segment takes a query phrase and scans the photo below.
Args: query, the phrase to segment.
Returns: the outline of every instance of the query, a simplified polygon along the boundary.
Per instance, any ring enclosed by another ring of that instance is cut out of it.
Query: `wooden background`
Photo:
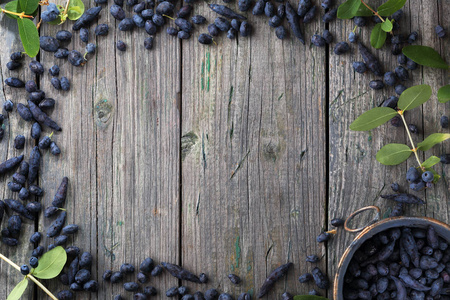
[[[248,17],[255,31],[251,37],[229,40],[223,35],[216,39],[218,45],[205,46],[197,42],[198,33],[206,32],[206,25],[196,30],[193,38],[181,41],[162,32],[156,34],[153,51],[144,50],[145,31],[121,32],[116,29],[118,22],[109,15],[110,0],[96,23],[110,24],[108,37],[95,37],[91,26],[91,41],[97,44],[98,50],[83,67],[74,67],[66,61],[54,58],[52,53],[41,52],[37,58],[47,69],[57,63],[71,82],[70,92],[58,92],[51,86],[48,72],[39,78],[39,86],[58,102],[51,115],[64,129],[53,137],[63,151],[57,158],[44,150],[39,184],[47,191],[41,201],[46,206],[50,204],[62,177],[68,175],[70,182],[67,204],[68,222],[80,224],[81,232],[68,242],[94,254],[94,278],[100,279],[105,268],[117,270],[122,263],[129,262],[138,265],[145,257],[180,264],[195,273],[206,272],[211,280],[207,285],[187,284],[193,292],[213,287],[236,296],[245,291],[255,294],[269,272],[281,264],[291,261],[295,266],[266,299],[280,299],[282,293],[303,294],[314,288],[314,284],[299,284],[298,276],[314,267],[305,261],[305,255],[317,254],[322,259],[317,265],[333,277],[339,258],[354,236],[341,230],[327,246],[316,243],[315,238],[322,229],[331,228],[328,221],[335,217],[345,217],[358,208],[369,205],[378,205],[387,213],[394,203],[379,199],[380,193],[390,193],[390,184],[396,180],[406,192],[405,172],[416,163],[413,158],[396,167],[386,167],[375,161],[375,154],[385,144],[391,142],[408,142],[403,129],[385,125],[370,132],[351,132],[347,127],[357,116],[394,94],[393,87],[373,92],[367,85],[374,75],[354,73],[350,63],[361,58],[354,44],[350,53],[340,56],[333,55],[334,42],[345,40],[354,26],[352,21],[335,21],[326,26],[318,17],[305,28],[306,40],[328,27],[336,38],[331,47],[321,48],[302,44],[296,39],[277,40],[265,17]],[[449,31],[449,0],[409,0],[401,21],[401,32],[419,31],[418,43],[436,48],[446,60],[450,62],[449,39],[438,39],[433,30],[438,23]],[[439,118],[450,113],[450,106],[438,103],[435,95],[439,87],[450,82],[448,71],[419,68],[411,73],[407,86],[425,83],[432,86],[433,98],[422,107],[409,112],[406,119],[419,127],[420,133],[413,138],[417,141],[434,132],[447,132],[439,126]],[[4,85],[4,79],[12,75],[26,80],[35,79],[27,67],[15,72],[6,69],[10,52],[22,50],[15,23],[2,15],[0,32],[1,103],[10,98],[15,103],[26,103],[25,89],[14,89]],[[446,166],[437,165],[437,171],[444,177],[435,188],[417,194],[428,200],[425,206],[408,208],[406,215],[432,217],[448,223],[450,219],[450,199]],[[29,135],[30,125],[13,112],[5,122],[5,137],[0,144],[0,161],[23,153],[28,156],[33,143]],[[27,239],[35,229],[43,231],[51,222],[41,216],[35,224],[26,220],[19,247],[13,249],[0,244],[0,251],[18,264],[27,263],[32,248]],[[5,298],[22,276],[2,261],[0,265],[0,298]],[[124,291],[122,285],[102,284],[98,294],[77,293],[77,299],[112,299],[116,293],[131,300],[132,294]],[[158,288],[160,300],[167,289],[180,283],[166,274],[148,283]],[[375,52],[387,70],[397,67],[396,57],[386,48]],[[195,4],[194,14],[203,14],[211,23],[216,16],[203,2]],[[1,177],[0,198],[14,197],[5,185],[11,179],[9,174]],[[24,134],[27,138],[25,150],[15,150],[12,145],[16,134]],[[450,152],[450,145],[445,143],[434,148],[422,158]],[[47,299],[46,295],[30,287],[23,299]],[[85,45],[76,33],[68,48],[83,51]],[[62,28],[45,25],[40,28],[40,35],[53,35]],[[234,287],[227,278],[228,273],[238,274],[244,282]],[[367,45],[371,26],[356,30]],[[63,286],[57,281],[46,281],[49,288],[56,293]],[[117,51],[114,44],[120,39],[128,45],[127,52]],[[71,30],[71,21],[61,27]],[[87,8],[95,3],[85,1]],[[136,280],[130,275],[126,281]]]

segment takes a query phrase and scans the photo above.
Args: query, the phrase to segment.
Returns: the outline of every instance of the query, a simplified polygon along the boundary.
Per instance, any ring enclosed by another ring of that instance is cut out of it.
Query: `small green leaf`
[[[296,295],[298,296],[294,296],[294,300],[327,300],[329,299],[324,297],[312,295]]]
[[[431,97],[432,91],[430,85],[417,85],[407,89],[400,95],[399,100],[397,105],[399,109],[405,111],[413,109],[421,105],[427,101]]]
[[[379,6],[377,10],[378,14],[382,16],[389,16],[400,9],[405,5],[406,1],[407,0],[388,0],[387,2]]]
[[[381,23],[381,29],[386,32],[387,32],[387,33],[392,31],[393,27],[393,26],[392,22],[388,19],[386,19],[385,22]]]
[[[415,45],[410,45],[403,48],[402,53],[409,58],[420,65],[427,66],[434,68],[448,69],[449,65],[445,62],[438,52],[432,48],[427,46]]]
[[[373,15],[373,12],[369,9],[363,4],[361,3],[358,10],[355,15],[356,16],[363,16],[368,17]]]
[[[38,278],[43,279],[50,279],[54,278],[59,275],[63,268],[67,260],[67,255],[65,249],[59,246],[47,252],[39,259],[39,263],[37,268],[35,268],[33,275]]]
[[[387,33],[381,29],[382,24],[381,23],[377,23],[372,30],[370,38],[370,42],[372,46],[373,47],[377,49],[381,48],[384,44],[387,36]]]
[[[21,8],[27,15],[32,13],[35,12],[38,7],[39,3],[39,0],[19,0],[19,4]]]
[[[425,140],[417,145],[417,147],[419,150],[426,151],[428,150],[437,144],[442,142],[450,138],[450,134],[440,133],[434,133],[430,135],[425,139]]]
[[[4,9],[13,12],[19,12],[19,7],[18,0],[14,0],[7,3],[6,4]],[[19,17],[15,15],[7,14],[5,15],[7,16],[14,19],[18,19]]]
[[[25,18],[21,19],[17,19],[19,30],[19,34],[25,51],[30,57],[34,57],[38,54],[40,45],[39,36],[37,29],[34,23],[29,19]]]
[[[377,127],[383,124],[393,118],[398,113],[394,109],[387,107],[376,107],[359,116],[350,126],[350,129],[356,131],[367,131]]]
[[[440,158],[435,156],[432,156],[430,157],[426,160],[423,162],[421,166],[425,168],[429,168],[436,164],[440,162]]]
[[[354,17],[359,8],[361,4],[360,0],[347,0],[347,1],[343,3],[338,7],[337,16],[338,18],[343,19],[350,19]]]
[[[82,13],[83,15],[83,10],[78,6],[73,6],[68,9],[68,18],[71,20],[76,20],[81,17]]]
[[[419,85],[411,87],[407,89],[400,95],[398,103],[398,108],[405,111],[413,109],[423,104],[430,99],[432,92],[430,85],[423,84],[425,85]]]
[[[21,281],[20,281],[10,293],[7,298],[7,300],[17,300],[21,298],[27,287],[28,283],[28,278],[26,277]]]
[[[409,158],[412,152],[412,151],[407,145],[403,144],[387,144],[376,153],[376,158],[379,162],[385,165],[397,165]]]
[[[83,13],[84,13],[85,9],[84,3],[80,0],[71,0],[68,10],[68,18],[71,20],[76,20],[80,18]]]
[[[72,7],[79,7],[81,9],[81,13],[84,13],[85,9],[84,3],[80,0],[71,0],[71,2],[69,4],[69,10]]]
[[[444,103],[448,102],[450,99],[450,85],[446,85],[442,87],[438,90],[438,91],[437,95],[439,102]]]

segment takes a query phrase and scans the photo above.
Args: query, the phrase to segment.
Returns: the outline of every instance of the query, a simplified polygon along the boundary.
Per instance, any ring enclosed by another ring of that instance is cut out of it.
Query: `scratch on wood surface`
[[[300,154],[300,160],[302,160],[306,154],[307,150],[308,151],[307,147],[306,149],[302,150]]]
[[[234,131],[234,123],[233,120],[231,125],[230,132],[230,141],[232,139]]]
[[[277,100],[279,101],[283,98],[284,94],[283,92],[278,98]]]
[[[228,122],[229,122],[231,114],[231,106],[233,94],[234,87],[232,86],[230,87],[229,98],[227,110],[227,116]]]
[[[202,60],[201,69],[201,88],[202,92],[204,90],[205,72],[205,64],[204,60]]]
[[[205,147],[204,138],[204,134],[202,134],[202,155],[203,165],[204,171],[205,171],[207,167],[206,158]]]
[[[120,242],[116,240],[116,234],[113,227],[111,223],[109,221],[109,225],[105,225],[105,226],[102,230],[102,237],[103,247],[105,251],[105,255],[111,258],[111,262],[115,260],[115,257],[114,250],[117,249],[120,244]],[[106,233],[105,231],[105,227],[107,227]],[[109,244],[109,246],[106,245]],[[115,225],[118,226],[120,225]]]
[[[384,182],[383,185],[379,191],[377,193],[373,201],[374,202],[380,198],[380,196],[384,189],[386,185]]]
[[[287,261],[290,261],[290,256],[292,248],[291,245],[291,240],[289,237],[288,246]]]
[[[206,55],[206,62],[207,78],[207,90],[209,93],[210,87],[210,70],[211,66],[210,61],[210,52],[207,52]]]
[[[341,95],[343,90],[341,90],[338,95],[333,101],[330,105],[330,115],[332,112],[333,116],[333,121],[336,121],[336,116],[335,114],[336,110],[354,101],[368,93],[368,91],[363,92],[352,98],[334,107],[333,106],[338,99]]]
[[[250,152],[250,150],[248,150],[248,152],[246,154],[237,165],[235,169],[232,173],[230,177],[230,179],[232,179],[236,173],[241,167],[245,159],[246,159]]]
[[[200,194],[199,192],[196,206],[196,214],[198,217],[199,213],[200,199]]]
[[[272,243],[269,248],[266,252],[265,259],[266,269],[267,271],[267,265],[268,257],[273,248],[274,244]]]
[[[240,240],[240,236],[239,235],[236,237],[235,246],[235,252],[236,252],[235,254],[236,266],[234,267],[239,268],[239,260],[241,256],[241,249],[239,244]]]

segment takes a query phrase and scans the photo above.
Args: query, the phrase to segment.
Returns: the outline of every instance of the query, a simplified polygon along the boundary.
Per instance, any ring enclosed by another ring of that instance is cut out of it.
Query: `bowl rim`
[[[401,216],[397,217],[393,217],[384,219],[377,222],[368,226],[357,235],[346,249],[342,255],[339,262],[336,272],[334,280],[333,291],[333,300],[343,300],[342,292],[339,288],[340,284],[343,288],[343,282],[339,282],[345,273],[341,274],[344,271],[346,271],[349,262],[344,266],[351,251],[356,251],[359,247],[355,249],[355,246],[363,243],[368,239],[379,232],[374,232],[376,228],[382,225],[388,225],[383,231],[396,227],[411,226],[416,222],[421,223],[430,223],[427,225],[434,225],[442,228],[450,232],[450,225],[441,221],[432,218],[426,217],[408,217]],[[409,225],[407,224],[399,224],[397,223],[402,222],[413,223]],[[371,231],[374,234],[370,235]]]

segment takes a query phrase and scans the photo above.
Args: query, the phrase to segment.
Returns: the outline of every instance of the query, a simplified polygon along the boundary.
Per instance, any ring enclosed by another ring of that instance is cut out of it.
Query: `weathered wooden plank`
[[[408,161],[397,166],[384,166],[376,161],[375,156],[378,150],[386,144],[395,142],[410,144],[403,126],[396,128],[389,123],[367,133],[349,131],[349,124],[362,113],[381,104],[383,100],[394,94],[393,88],[386,88],[380,91],[371,91],[368,85],[369,81],[377,78],[372,74],[362,74],[354,73],[351,66],[352,62],[362,60],[355,45],[352,45],[352,54],[339,57],[330,52],[329,76],[330,80],[330,117],[329,121],[330,131],[329,219],[336,217],[346,217],[354,210],[369,205],[376,205],[382,208],[382,215],[387,216],[394,204],[379,198],[380,194],[391,193],[390,183],[398,182],[402,190],[425,197],[425,192],[411,192],[405,178],[406,171],[411,166],[418,166],[413,155]],[[437,20],[433,16],[441,9],[439,0],[435,2],[436,6],[416,1],[409,1],[404,10],[405,14],[400,22],[401,33],[408,34],[412,31],[418,31],[420,36],[419,43],[426,44],[436,48],[439,42],[435,40],[434,27]],[[436,132],[443,104],[436,104],[435,95],[425,107],[430,106],[429,112],[418,108],[406,114],[407,122],[417,124],[421,133],[413,137],[416,143],[423,138],[425,127],[425,136],[432,132]],[[413,206],[405,210],[405,215],[418,216],[432,216],[448,222],[449,213],[448,209],[446,183],[440,183],[430,193],[441,200],[430,207],[430,201],[426,207]],[[328,255],[328,270],[330,277],[334,277],[337,265],[342,254],[355,236],[341,230],[329,244]],[[433,86],[440,86],[446,81],[441,71],[426,69],[410,71],[410,80],[403,84],[408,87],[418,84],[427,83]],[[389,42],[382,50],[369,49],[380,58],[386,71],[395,69],[398,65],[396,57],[391,54]],[[355,27],[352,21],[339,21],[332,24],[330,31],[336,34],[336,41],[346,40],[349,32]],[[361,40],[369,47],[370,31],[373,25],[357,30]],[[361,224],[373,217],[367,215],[360,220]],[[418,7],[422,7],[426,13],[417,15]],[[429,198],[430,191],[426,191],[426,197]],[[435,205],[439,205],[439,214]]]
[[[94,59],[90,59],[83,67],[74,67],[65,59],[56,59],[53,53],[40,50],[40,60],[46,71],[40,81],[41,89],[45,91],[47,96],[56,99],[56,105],[49,115],[62,127],[62,132],[54,132],[52,139],[57,143],[62,153],[58,156],[51,155],[50,151],[41,151],[43,159],[40,179],[41,185],[46,192],[42,202],[45,207],[50,206],[63,177],[69,177],[69,184],[66,202],[64,207],[67,211],[66,224],[77,224],[81,227],[78,233],[70,237],[66,246],[78,246],[82,252],[89,252],[94,256],[92,280],[99,278],[95,272],[98,267],[97,248],[98,231],[97,217],[96,154],[96,139],[95,122],[92,111],[93,107],[93,87],[97,68]],[[71,43],[61,43],[61,47],[66,47],[70,50],[75,49],[84,54],[85,44],[80,41],[77,32],[72,31],[72,21],[67,21],[61,26],[52,26],[45,23],[40,27],[40,36],[55,36],[59,30],[69,30],[73,35]],[[70,91],[55,90],[50,81],[52,77],[47,70],[54,65],[59,65],[61,74],[57,78],[66,77],[70,80]],[[41,215],[39,230],[45,233],[54,218],[45,218]],[[58,279],[49,282],[49,289],[55,293],[65,288]],[[82,293],[82,299],[97,299],[96,295],[89,295],[89,293]],[[38,299],[47,299],[46,293],[39,291]],[[53,243],[53,239],[45,238],[45,245]],[[49,128],[44,128],[44,134],[48,135],[52,132]],[[55,2],[64,6],[66,1]],[[92,29],[90,41],[94,42]],[[85,3],[88,9],[91,4]],[[70,262],[74,258],[68,258]]]
[[[144,48],[144,39],[149,35],[142,29],[127,33],[116,30],[117,22],[106,11],[106,6],[99,22],[110,24],[110,32],[106,38],[97,38],[98,50],[95,82],[92,87],[92,114],[96,127],[97,171],[96,182],[98,190],[98,278],[107,267],[117,271],[121,264],[127,262],[135,264],[137,268],[144,258],[151,257],[158,263],[164,261],[178,263],[179,245],[180,200],[179,196],[180,102],[180,46],[178,41],[163,33],[158,33],[155,37],[153,50],[149,51]],[[165,274],[159,278],[152,279],[149,284],[157,287],[159,295],[154,299],[163,299],[165,290],[178,284],[178,280]],[[111,299],[112,295],[119,294],[129,297],[131,293],[124,291],[122,284],[113,285],[106,284],[101,287],[100,298]],[[115,42],[120,39],[127,44],[127,52],[121,52],[116,49]],[[126,277],[125,281],[136,281],[136,275]]]
[[[431,134],[437,132],[448,133],[448,129],[441,128],[440,123],[440,119],[443,114],[449,116],[448,104],[442,104],[437,101],[437,91],[442,86],[450,83],[447,71],[423,67],[421,70],[413,72],[413,80],[414,84],[429,84],[432,88],[433,93],[431,98],[420,110],[414,111],[412,118],[417,117],[414,121],[418,122],[422,127],[419,142]],[[435,26],[439,24],[445,28],[449,28],[450,22],[448,15],[450,8],[440,1],[431,4],[426,1],[410,1],[408,9],[413,13],[419,6],[423,11],[419,18],[415,17],[411,18],[411,27],[417,28],[421,36],[420,44],[432,47],[438,51],[448,63],[450,60],[450,52],[447,50],[450,44],[449,38],[443,39],[438,38],[435,32]],[[450,181],[446,175],[448,171],[448,166],[437,164],[434,169],[442,176],[441,181],[436,184],[434,188],[427,190],[425,194],[427,204],[416,211],[413,212],[418,215],[422,215],[438,219],[446,223],[450,223],[450,202],[448,201],[450,194],[448,186]],[[433,155],[440,157],[443,153],[448,153],[450,148],[450,142],[447,141],[420,155],[422,161]],[[410,162],[418,165],[414,160]]]
[[[4,80],[9,77],[17,77],[24,81],[36,78],[29,70],[28,63],[32,60],[27,56],[23,61],[23,67],[18,70],[11,71],[6,68],[6,64],[10,61],[10,54],[14,51],[20,51],[23,49],[18,34],[17,22],[1,14],[0,19],[0,38],[3,41],[0,46],[0,64],[1,72],[0,85],[1,89],[0,98],[0,113],[5,116],[4,126],[5,134],[3,139],[0,143],[0,162],[24,153],[25,160],[28,160],[30,151],[33,145],[33,141],[30,136],[31,123],[23,120],[17,112],[17,104],[20,103],[26,104],[26,99],[28,94],[23,88],[19,89],[6,86]],[[32,247],[28,241],[31,233],[34,232],[35,223],[22,217],[22,228],[18,247],[8,247],[0,241],[0,252],[17,264],[20,265],[28,262]],[[0,261],[0,297],[5,299],[18,282],[24,279],[20,272],[11,267],[6,262]],[[0,188],[0,199],[19,199],[17,193],[12,193],[7,187],[7,182],[12,181],[13,171],[0,177],[2,184]],[[21,150],[14,149],[14,138],[20,134],[26,137],[25,149]],[[13,112],[8,113],[3,110],[3,103],[7,100],[11,100],[14,104]],[[17,213],[11,212],[5,215],[1,224],[1,229],[6,228],[7,224],[8,218]],[[33,288],[28,288],[24,295],[25,298],[31,299],[33,292]]]
[[[313,240],[324,223],[325,197],[326,135],[325,112],[326,99],[325,84],[325,50],[306,47],[294,38],[283,41],[277,39],[273,29],[268,26],[268,17],[247,15],[255,33],[249,38],[239,37],[235,40],[228,40],[223,33],[217,40],[218,46],[205,46],[197,43],[197,33],[193,39],[183,43],[183,84],[182,163],[183,225],[182,233],[183,265],[196,273],[205,272],[210,276],[210,283],[206,287],[192,285],[193,290],[215,287],[235,295],[247,291],[256,295],[266,276],[271,270],[288,261],[295,263],[295,268],[266,298],[278,299],[285,290],[295,293],[307,292],[312,286],[299,284],[296,278],[299,274],[311,270],[312,266],[304,261],[306,254],[326,255],[324,249]],[[205,5],[196,5],[195,12],[206,16],[210,24],[217,17]],[[323,30],[324,24],[318,21],[309,25],[306,31],[307,41],[312,34]],[[240,286],[232,285],[226,276],[234,272],[244,280]],[[324,258],[320,264],[323,268],[326,262]],[[238,5],[230,4],[236,11]],[[199,31],[205,33],[206,26]]]

